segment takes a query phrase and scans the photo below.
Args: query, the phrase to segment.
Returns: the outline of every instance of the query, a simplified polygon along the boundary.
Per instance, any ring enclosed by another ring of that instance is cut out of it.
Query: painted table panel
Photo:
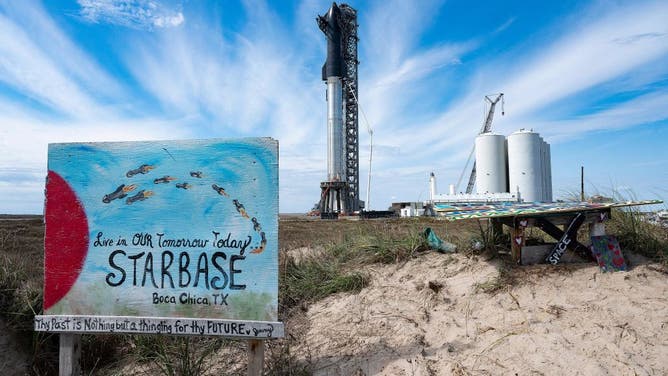
[[[452,220],[467,219],[524,216],[539,214],[551,214],[566,213],[632,206],[644,205],[661,204],[661,200],[647,200],[645,201],[633,201],[606,203],[570,202],[564,202],[544,203],[540,202],[524,203],[509,203],[470,205],[459,205],[435,204],[434,209],[438,215]]]

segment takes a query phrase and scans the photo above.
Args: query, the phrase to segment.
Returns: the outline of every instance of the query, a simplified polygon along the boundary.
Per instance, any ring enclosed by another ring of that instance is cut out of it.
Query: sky
[[[366,200],[369,165],[369,129],[374,130],[369,206],[372,210],[385,210],[392,202],[427,200],[429,173],[435,172],[440,193],[458,181],[485,116],[485,95],[504,92],[505,116],[496,111],[492,131],[507,135],[521,128],[535,130],[551,145],[554,197],[569,199],[580,192],[580,167],[585,166],[585,192],[629,199],[668,199],[668,1],[489,1],[350,1],[359,14],[360,198]],[[77,142],[272,137],[279,141],[279,212],[296,213],[309,211],[320,197],[319,183],[326,179],[326,88],[320,76],[327,43],[314,18],[328,10],[332,2],[317,0],[289,1],[163,1],[141,0],[18,1],[0,0],[0,213],[43,213],[48,143]],[[468,170],[459,190],[463,191]]]

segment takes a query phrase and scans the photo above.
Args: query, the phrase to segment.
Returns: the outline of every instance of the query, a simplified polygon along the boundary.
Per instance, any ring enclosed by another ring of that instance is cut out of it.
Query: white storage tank
[[[542,193],[540,201],[547,201],[546,196],[547,198],[547,178],[546,180],[547,174],[547,143],[540,136],[541,145],[540,143],[541,151],[540,149],[541,155],[541,189]]]
[[[543,178],[546,180],[547,190],[545,197],[545,201],[549,202],[553,202],[552,184],[551,165],[551,151],[549,143],[545,143],[546,149],[546,156],[547,154],[546,162],[547,166],[546,167],[546,174]]]
[[[539,135],[532,131],[522,129],[511,134],[507,139],[508,157],[509,189],[512,193],[519,189],[521,199],[526,202],[545,201],[544,190],[544,183],[543,178],[545,165],[544,161],[543,142]]]
[[[478,136],[475,141],[476,181],[476,191],[478,194],[507,192],[506,144],[504,136],[491,133],[483,133]]]

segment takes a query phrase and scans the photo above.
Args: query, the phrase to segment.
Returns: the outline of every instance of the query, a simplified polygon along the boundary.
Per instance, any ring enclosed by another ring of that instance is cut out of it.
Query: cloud
[[[466,148],[470,145],[482,122],[482,99],[485,94],[501,91],[505,92],[508,103],[508,116],[502,118],[497,114],[493,128],[500,133],[509,133],[524,125],[542,132],[551,132],[541,126],[548,118],[543,110],[554,104],[561,104],[570,97],[623,77],[630,72],[638,73],[645,66],[668,54],[667,24],[668,8],[660,2],[640,4],[614,9],[606,14],[589,15],[575,24],[559,26],[568,31],[551,43],[545,44],[541,42],[530,51],[524,47],[514,54],[529,56],[524,58],[517,58],[511,54],[491,61],[470,80],[469,88],[460,99],[452,103],[442,113],[434,112],[431,119],[413,127],[393,132],[392,137],[399,140],[406,140],[415,134],[415,128],[419,127],[420,133],[429,137],[413,138],[414,142],[402,144],[403,151],[421,158],[424,150],[451,150],[466,141]],[[627,111],[616,114],[622,116],[617,122],[631,126],[637,123],[638,118]],[[572,127],[568,131],[581,134],[592,130],[586,127]],[[664,64],[660,74],[665,74],[668,68]],[[620,44],[618,40],[627,40],[632,42]],[[615,92],[607,92],[605,96],[612,96]],[[549,116],[554,116],[555,112],[550,110]]]
[[[535,53],[535,57],[522,64],[515,75],[504,83],[503,87],[509,98],[523,98],[513,108],[513,112],[519,115],[541,109],[564,98],[616,78],[668,53],[668,10],[664,3],[641,3],[616,10],[581,26],[572,27],[564,25],[572,31],[544,50]],[[652,35],[655,37],[637,37],[640,35]],[[628,42],[619,43],[620,39]]]
[[[563,142],[582,135],[593,132],[627,128],[639,124],[649,124],[663,120],[668,119],[668,92],[660,91],[643,95],[608,109],[566,120],[549,122],[544,124],[536,123],[541,128],[545,130],[545,135],[555,142]]]
[[[366,57],[373,61],[375,66],[383,71],[392,70],[403,62],[406,57],[417,50],[419,38],[436,18],[436,12],[443,2],[429,0],[421,1],[418,7],[414,3],[400,0],[376,1],[368,12],[368,16],[361,15],[360,26],[360,33],[365,44]]]
[[[58,65],[35,44],[24,31],[6,17],[0,15],[0,55],[4,56],[0,61],[0,81],[7,83],[13,88],[21,93],[46,105],[57,111],[61,111],[66,114],[89,116],[94,102],[81,88],[59,69]]]
[[[186,25],[182,28],[157,33],[150,37],[132,41],[124,57],[125,65],[142,88],[152,96],[166,113],[175,116],[186,116],[194,114],[204,114],[205,129],[214,134],[234,137],[256,135],[269,135],[280,139],[282,147],[294,147],[313,137],[321,115],[324,123],[324,105],[321,105],[324,89],[317,70],[311,70],[301,51],[301,45],[294,42],[293,29],[273,21],[280,17],[260,2],[246,5],[246,22],[238,33],[231,33],[214,25],[198,22],[197,27]]]
[[[38,102],[57,114],[77,118],[89,118],[109,112],[100,102],[111,98],[122,97],[125,91],[98,63],[72,41],[45,12],[39,3],[27,2],[16,2],[10,4],[0,3],[0,56],[0,80],[6,84],[16,93]]]
[[[88,22],[97,23],[105,23],[137,29],[153,30],[154,29],[177,27],[184,23],[185,19],[179,5],[172,8],[162,2],[147,0],[77,0],[81,7],[80,16]]]
[[[500,33],[502,32],[511,26],[516,20],[516,18],[514,17],[512,17],[510,18],[500,26],[495,29],[494,33]]]
[[[631,44],[639,42],[644,39],[665,38],[667,33],[649,32],[646,33],[642,33],[634,35],[617,38],[613,39],[613,43],[614,42],[621,44]]]
[[[280,16],[262,2],[244,3],[243,25],[232,32],[226,24],[214,25],[193,17],[192,21],[176,29],[157,31],[151,36],[131,41],[124,55],[124,63],[135,80],[154,99],[165,114],[173,117],[192,116],[199,117],[198,132],[207,137],[233,137],[270,136],[279,140],[281,157],[281,184],[282,210],[297,210],[288,203],[303,202],[306,192],[316,200],[319,195],[319,182],[325,174],[315,171],[318,165],[324,171],[326,108],[324,101],[324,84],[320,81],[319,66],[325,57],[305,54],[301,42],[303,34],[307,44],[312,43],[311,32],[282,24]],[[296,8],[294,14],[307,14],[302,8]],[[296,190],[288,189],[290,185],[296,183],[301,187]],[[312,12],[312,29],[317,29]],[[301,19],[294,24],[304,24]]]
[[[459,175],[484,118],[483,96],[488,94],[503,91],[508,101],[506,117],[502,117],[498,108],[493,127],[497,133],[508,134],[520,128],[533,128],[548,137],[548,142],[560,142],[598,131],[625,128],[668,119],[665,88],[646,85],[668,74],[665,58],[668,53],[668,8],[663,2],[644,2],[604,8],[597,8],[567,18],[555,27],[559,31],[556,40],[549,30],[549,39],[539,36],[532,39],[532,44],[522,44],[504,54],[488,59],[467,79],[456,62],[485,46],[485,39],[465,42],[450,42],[449,56],[421,52],[418,41],[423,28],[410,26],[413,10],[407,20],[397,20],[396,29],[405,31],[408,35],[389,32],[401,47],[383,58],[383,62],[364,71],[361,100],[375,129],[375,142],[399,148],[399,155],[387,158],[374,158],[374,171],[392,170],[394,180],[406,184],[417,176],[426,181],[429,170],[443,171],[445,179],[454,182]],[[426,111],[417,111],[416,97],[425,102],[435,96],[448,97],[453,90],[460,94],[451,101],[424,107]],[[380,31],[389,21],[378,16],[378,25],[370,25],[371,30],[383,35],[369,41],[380,45],[370,47],[371,51],[380,51],[388,36]],[[613,98],[629,89],[645,91],[632,101]],[[457,82],[439,79],[453,69],[461,79]],[[376,172],[376,186],[386,186],[392,182]],[[492,33],[497,33],[513,22],[512,18]],[[444,57],[433,64],[426,58],[434,56]],[[607,105],[592,106],[593,98]],[[420,74],[420,67],[433,68],[424,70],[427,74]],[[388,200],[390,193],[380,193]],[[584,108],[589,112],[584,115],[580,113]],[[404,188],[392,187],[398,192]]]
[[[0,114],[0,137],[0,193],[0,208],[6,213],[41,213],[43,202],[44,180],[46,176],[48,143],[69,142],[96,142],[144,140],[180,139],[194,138],[192,132],[181,123],[171,120],[152,119],[148,118],[132,120],[128,119],[105,120],[101,119],[76,121],[69,120],[53,121],[30,116],[19,111],[10,111],[11,115],[4,113]]]
[[[15,117],[0,115],[0,124],[11,125],[11,132],[6,132],[3,136],[3,153],[0,153],[0,166],[9,166],[14,172],[22,168],[31,171],[36,168],[44,169],[47,158],[47,147],[48,143],[65,142],[92,142],[115,141],[151,140],[182,138],[193,138],[193,133],[181,123],[171,120],[154,119],[148,118],[131,120],[127,119],[102,119],[78,121],[66,120],[56,121],[52,119],[46,120],[23,115]]]
[[[231,21],[210,16],[222,9],[183,12],[181,2],[80,0],[79,19],[89,21],[76,27],[94,28],[93,22],[128,27],[110,52],[121,66],[96,61],[92,50],[87,52],[38,4],[31,2],[0,3],[0,148],[0,194],[20,185],[38,198],[44,183],[35,171],[44,171],[47,142],[183,138],[272,136],[280,141],[281,211],[302,211],[319,197],[319,182],[325,178],[326,132],[325,86],[320,79],[320,68],[325,58],[326,41],[313,19],[331,4],[308,0],[286,6],[264,1],[242,1],[243,10]],[[549,142],[561,143],[596,132],[662,122],[668,119],[666,89],[662,81],[668,73],[668,8],[663,1],[597,5],[576,14],[563,15],[548,29],[535,29],[532,38],[509,43],[502,53],[491,56],[484,52],[519,21],[510,14],[484,35],[452,41],[446,33],[433,36],[433,23],[449,3],[441,1],[411,2],[372,2],[359,13],[360,104],[374,131],[372,198],[375,209],[394,198],[415,199],[427,184],[429,171],[436,171],[442,188],[459,176],[484,118],[483,95],[503,91],[507,99],[506,117],[495,116],[493,129],[505,135],[521,127],[537,129]],[[368,136],[364,117],[360,117],[360,193],[364,196],[368,163]],[[125,72],[130,76],[113,77],[106,69]]]

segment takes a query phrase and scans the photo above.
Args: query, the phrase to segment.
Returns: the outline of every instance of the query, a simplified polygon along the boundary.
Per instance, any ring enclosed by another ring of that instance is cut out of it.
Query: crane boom
[[[491,127],[493,119],[495,108],[498,102],[501,101],[502,103],[502,115],[504,115],[503,104],[504,104],[503,99],[504,93],[499,93],[495,99],[491,99],[490,96],[485,96],[485,100],[490,103],[490,107],[480,132],[479,134],[487,133],[491,131]],[[466,189],[466,193],[468,194],[472,193],[476,178],[476,161],[474,160],[472,169],[468,184]]]

